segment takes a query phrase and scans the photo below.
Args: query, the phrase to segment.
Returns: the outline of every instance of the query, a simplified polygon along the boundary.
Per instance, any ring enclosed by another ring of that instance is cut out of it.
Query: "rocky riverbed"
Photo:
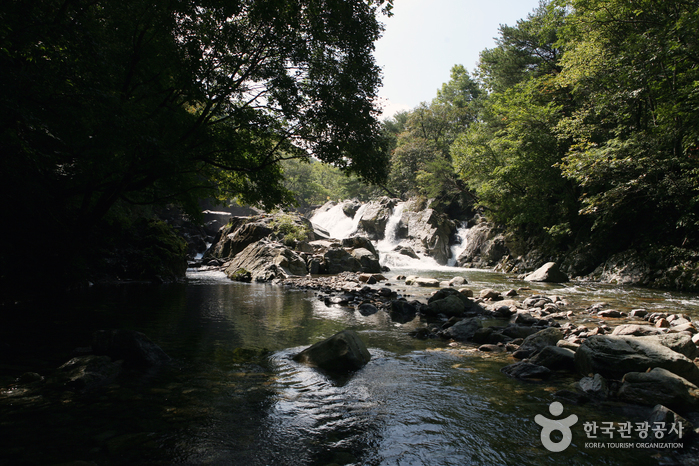
[[[541,381],[561,377],[578,376],[575,390],[558,390],[555,397],[578,404],[613,401],[653,408],[647,421],[661,425],[682,425],[684,439],[692,438],[699,414],[699,358],[699,324],[686,314],[648,311],[639,308],[625,313],[600,302],[583,308],[563,296],[536,294],[529,288],[496,291],[492,289],[473,290],[462,276],[445,282],[428,278],[398,276],[389,282],[384,275],[346,272],[332,277],[303,277],[282,279],[274,282],[285,287],[315,290],[317,298],[327,305],[353,309],[365,316],[384,311],[396,323],[419,322],[412,334],[415,338],[448,341],[450,346],[486,353],[510,354],[513,362],[501,368],[504,374],[523,381]],[[674,440],[679,435],[675,427]]]

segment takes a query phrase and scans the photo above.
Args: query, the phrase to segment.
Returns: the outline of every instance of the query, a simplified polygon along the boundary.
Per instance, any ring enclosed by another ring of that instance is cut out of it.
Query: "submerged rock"
[[[511,377],[521,379],[547,379],[553,374],[548,368],[527,362],[519,362],[503,367],[500,371]]]
[[[170,361],[170,357],[156,344],[151,341],[147,336],[140,332],[122,329],[117,329],[113,330],[101,330],[93,333],[92,350],[97,355],[105,355],[115,360],[123,360],[128,365],[143,367],[155,366],[164,364]]]
[[[293,357],[294,360],[311,366],[320,368],[330,372],[344,372],[361,369],[370,361],[371,355],[357,333],[351,330],[344,330],[323,341],[316,343]]]
[[[90,355],[86,355],[73,358],[58,368],[57,377],[62,384],[71,389],[83,392],[92,390],[101,387],[110,383],[118,376],[121,370],[121,361],[115,362],[108,356]]]
[[[476,333],[482,326],[481,321],[477,318],[469,318],[458,322],[444,331],[442,336],[448,339],[453,339],[457,341],[464,341],[472,339]]]

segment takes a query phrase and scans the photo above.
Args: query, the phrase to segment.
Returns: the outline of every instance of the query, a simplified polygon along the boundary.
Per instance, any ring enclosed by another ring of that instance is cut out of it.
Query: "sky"
[[[500,24],[514,26],[519,19],[523,19],[539,5],[539,0],[394,0],[393,17],[383,17],[385,28],[383,36],[376,42],[375,60],[383,72],[383,86],[378,94],[384,110],[382,118],[389,118],[398,111],[413,109],[421,103],[431,101],[444,83],[450,80],[450,71],[453,65],[462,64],[470,73],[476,68],[480,52],[487,48],[494,48]]]

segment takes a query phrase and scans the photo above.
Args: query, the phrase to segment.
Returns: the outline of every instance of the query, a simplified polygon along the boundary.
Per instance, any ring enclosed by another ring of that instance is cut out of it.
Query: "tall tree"
[[[387,153],[375,104],[381,74],[371,51],[383,28],[378,17],[380,9],[390,10],[392,0],[169,0],[154,3],[141,0],[14,0],[3,6],[0,16],[0,181],[4,217],[28,223],[37,212],[67,239],[87,232],[118,205],[136,205],[174,201],[193,207],[198,196],[215,194],[269,206],[291,201],[278,163],[281,159],[314,157],[371,182],[386,178]]]
[[[561,69],[560,60],[562,53],[557,32],[565,21],[565,10],[543,1],[538,8],[524,20],[518,21],[516,27],[501,26],[498,47],[481,52],[479,76],[491,92],[484,101],[478,123],[473,125],[455,141],[451,149],[455,164],[463,180],[476,194],[478,201],[492,219],[515,228],[525,228],[535,233],[547,231],[559,240],[569,234],[576,214],[576,194],[573,184],[563,177],[557,165],[567,152],[567,142],[558,138],[555,128],[562,117],[571,110],[568,93],[554,81]]]

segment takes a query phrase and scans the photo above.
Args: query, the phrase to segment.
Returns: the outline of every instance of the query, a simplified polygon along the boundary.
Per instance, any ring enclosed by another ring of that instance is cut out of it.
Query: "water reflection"
[[[17,315],[2,328],[2,342],[14,352],[0,353],[1,374],[11,379],[30,369],[46,375],[69,358],[75,348],[88,345],[92,330],[119,327],[143,331],[173,357],[174,365],[150,374],[128,373],[100,392],[83,396],[58,390],[30,396],[0,397],[0,465],[53,464],[81,461],[108,464],[344,465],[589,464],[658,464],[646,451],[586,450],[581,424],[574,433],[574,443],[564,452],[552,456],[539,442],[540,429],[533,416],[546,413],[554,391],[571,388],[575,379],[560,376],[547,383],[525,383],[506,378],[499,369],[512,361],[505,355],[489,355],[463,348],[450,348],[445,342],[413,340],[408,333],[418,322],[395,324],[382,311],[367,317],[348,307],[328,306],[312,293],[286,290],[278,286],[234,283],[216,274],[192,277],[190,285],[98,289],[51,305],[56,312],[48,320],[45,313]],[[678,294],[581,284],[533,285],[503,275],[465,269],[431,271],[436,279],[464,275],[473,290],[490,287],[500,290],[531,285],[532,292],[562,295],[574,303],[616,299],[620,307],[685,306],[686,312],[696,316],[697,298]],[[302,348],[348,327],[358,331],[373,356],[367,367],[341,381],[294,362],[290,357]],[[621,421],[638,416],[612,404],[584,406],[565,405],[566,414],[575,414],[583,421]],[[402,293],[419,295],[431,292],[403,286],[391,276],[392,287]],[[36,448],[36,438],[41,438],[42,449]]]

